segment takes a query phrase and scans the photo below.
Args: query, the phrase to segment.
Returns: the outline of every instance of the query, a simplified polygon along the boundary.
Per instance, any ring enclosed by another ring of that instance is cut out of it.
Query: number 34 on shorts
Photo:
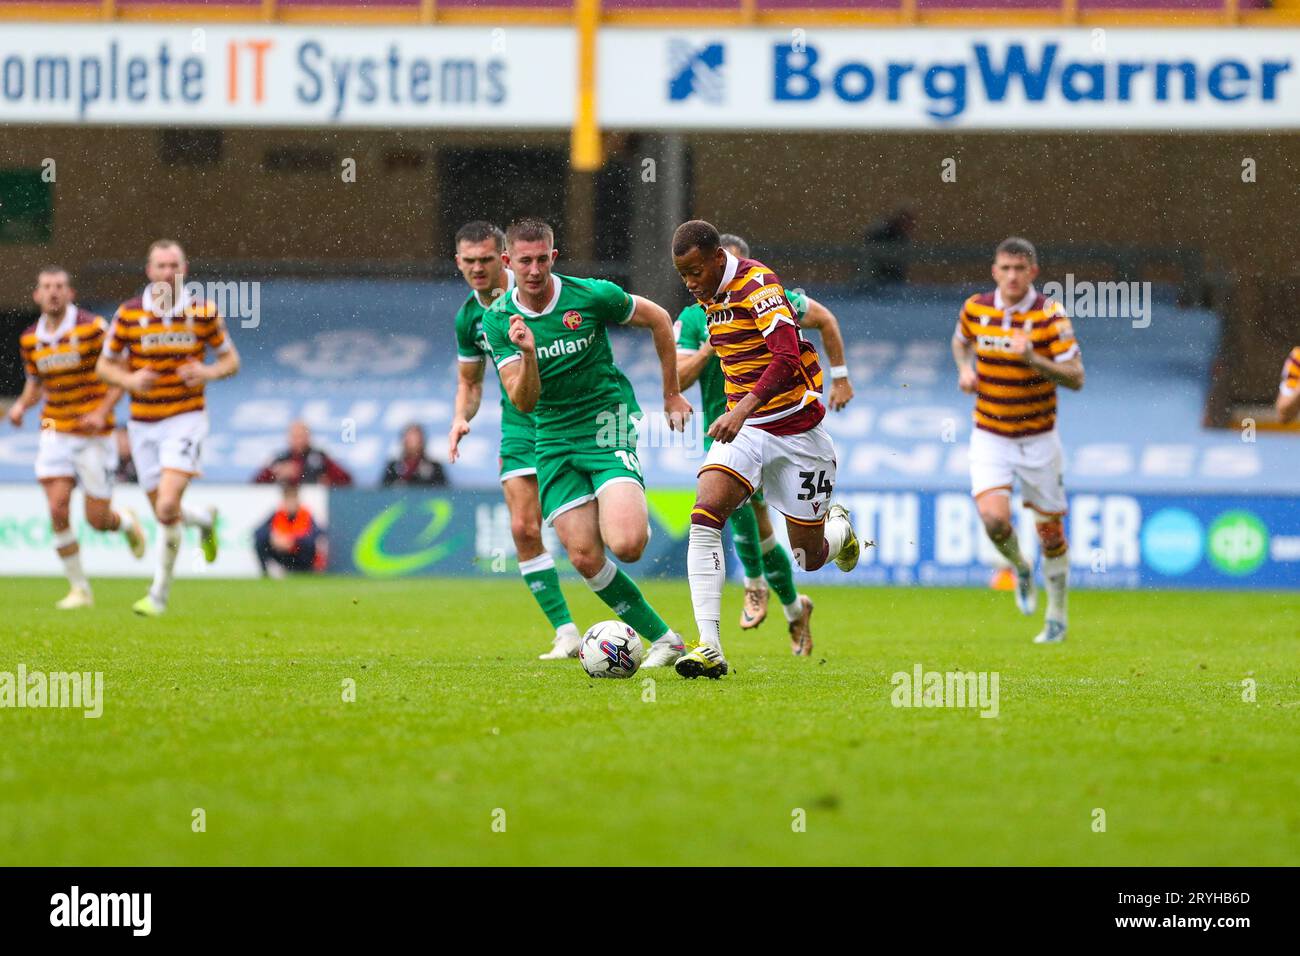
[[[801,433],[790,435],[776,435],[746,424],[731,443],[713,442],[702,470],[716,469],[728,472],[746,484],[751,492],[761,488],[768,503],[789,518],[806,523],[817,523],[824,519],[833,493],[836,476],[836,457],[832,440],[820,425]]]

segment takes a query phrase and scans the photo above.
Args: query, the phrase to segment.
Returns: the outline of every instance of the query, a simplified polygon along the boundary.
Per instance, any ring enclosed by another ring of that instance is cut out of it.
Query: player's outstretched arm
[[[662,307],[648,299],[633,295],[634,309],[626,324],[650,330],[661,365],[664,397],[664,412],[672,430],[684,431],[686,423],[692,413],[692,408],[683,395],[678,373],[676,344],[670,315]]]
[[[454,463],[459,457],[459,441],[470,432],[469,422],[474,418],[481,404],[483,383],[485,370],[485,360],[481,359],[477,361],[458,361],[458,383],[454,406],[453,420],[449,434],[449,445],[448,456],[449,462]]]
[[[838,411],[848,404],[854,394],[849,378],[844,342],[837,318],[829,309],[811,297],[806,297],[807,307],[800,324],[804,328],[817,330],[821,335],[830,369],[831,385],[828,404],[832,411]]]

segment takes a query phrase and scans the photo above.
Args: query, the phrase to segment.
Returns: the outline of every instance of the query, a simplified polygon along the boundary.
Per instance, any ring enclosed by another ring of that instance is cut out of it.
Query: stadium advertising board
[[[1300,31],[1260,29],[1219,32],[1184,29],[957,29],[676,30],[608,28],[599,35],[597,97],[600,122],[609,128],[810,129],[1274,129],[1300,126],[1300,80],[1295,62]],[[576,35],[567,28],[413,27],[307,27],[276,25],[92,25],[8,24],[0,34],[0,121],[21,123],[568,128],[573,122],[577,76]]]
[[[197,529],[185,528],[182,549],[176,568],[177,577],[248,578],[261,574],[253,548],[253,532],[279,506],[280,491],[273,486],[219,485],[198,482],[186,493],[186,507],[205,508],[210,505],[218,507],[219,554],[214,564],[206,564],[199,549]],[[41,487],[34,481],[20,485],[0,485],[0,576],[61,576],[63,569],[56,554],[46,499]],[[81,494],[73,495],[72,525],[78,536],[84,569],[89,577],[152,577],[157,537],[157,527],[144,492],[135,484],[116,487],[112,498],[116,509],[133,508],[145,529],[148,545],[144,559],[136,561],[130,554],[121,534],[97,532],[84,521]],[[325,527],[329,522],[329,497],[324,488],[303,488],[301,502]]]
[[[686,31],[611,29],[601,35],[599,120],[611,128],[654,127],[760,129],[1207,129],[1294,128],[1300,121],[1300,82],[1295,57],[1300,48],[1300,30],[1237,30],[1230,33],[1184,29],[926,29],[916,30],[806,30]]]
[[[342,491],[331,495],[331,571],[358,574],[375,578],[391,578],[415,575],[518,575],[508,510],[500,493],[495,490],[440,492],[410,490]],[[676,575],[685,574],[685,548],[693,491],[648,492],[654,534],[640,565],[653,572]],[[565,568],[564,549],[551,527],[542,529],[545,546]]]
[[[0,35],[0,121],[32,123],[465,127],[510,125],[529,128],[565,128],[571,123],[575,77],[575,43],[569,30],[464,28],[413,29],[210,25],[94,25],[6,24]]]
[[[1072,586],[1103,589],[1166,588],[1292,588],[1300,581],[1300,501],[1291,497],[1206,495],[1196,496],[1078,492],[1072,495],[1066,530],[1071,543]],[[355,491],[332,494],[331,570],[377,577],[517,574],[507,511],[496,491],[441,493]],[[923,492],[899,489],[845,494],[839,498],[852,509],[859,537],[877,544],[863,551],[859,566],[847,576],[830,568],[808,578],[818,584],[986,586],[997,556],[982,529],[971,496],[962,492]],[[682,577],[693,490],[652,491],[648,495],[653,533],[638,573]],[[1024,511],[1020,513],[1022,547],[1033,557],[1037,540]],[[547,547],[560,561],[563,551],[550,528],[545,531]],[[738,581],[741,569],[733,554],[728,569]]]

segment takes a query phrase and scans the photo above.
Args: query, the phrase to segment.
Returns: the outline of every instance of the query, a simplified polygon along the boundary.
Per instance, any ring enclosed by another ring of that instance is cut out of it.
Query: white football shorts
[[[133,459],[140,487],[148,493],[158,487],[162,469],[176,470],[196,477],[201,475],[201,448],[209,429],[206,411],[200,410],[175,415],[156,422],[129,421],[128,430]]]
[[[40,434],[35,469],[37,479],[64,477],[74,477],[86,496],[106,500],[111,498],[113,477],[119,462],[113,435],[92,436],[58,432],[51,428],[44,428]]]
[[[700,470],[721,469],[738,478],[753,492],[761,489],[767,502],[796,523],[819,524],[824,520],[836,479],[837,460],[832,440],[822,425],[818,425],[804,432],[790,435],[775,435],[753,425],[744,425],[731,443],[714,441]]]
[[[1055,429],[1039,435],[1013,439],[1000,436],[980,428],[973,428],[970,442],[969,457],[972,493],[975,498],[986,492],[1004,489],[1009,494],[1018,478],[1024,504],[1045,515],[1061,515],[1067,512],[1067,500],[1063,482],[1063,452],[1059,434]]]

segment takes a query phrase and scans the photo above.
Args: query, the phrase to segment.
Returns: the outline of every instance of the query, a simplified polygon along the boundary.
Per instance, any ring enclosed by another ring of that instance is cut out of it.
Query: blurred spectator
[[[128,432],[125,427],[119,427],[114,430],[114,437],[118,454],[118,462],[115,474],[115,482],[123,484],[134,484],[138,482],[137,472],[132,457]]]
[[[442,465],[425,454],[425,433],[419,424],[410,424],[403,432],[401,442],[401,455],[387,464],[382,483],[385,487],[397,484],[435,486],[444,486],[448,483]]]
[[[286,572],[305,572],[323,569],[324,550],[321,530],[306,507],[300,504],[298,487],[293,483],[284,486],[282,505],[255,531],[254,538],[256,553],[264,575],[277,578],[283,577]]]
[[[868,264],[871,280],[875,283],[906,283],[911,239],[917,224],[914,209],[908,204],[896,210],[886,218],[869,226],[865,235],[865,242],[868,248]]]
[[[312,446],[310,432],[305,422],[297,421],[290,425],[288,440],[288,448],[255,476],[254,481],[258,483],[303,484],[321,484],[331,486],[348,486],[352,484],[352,476],[325,452]]]

